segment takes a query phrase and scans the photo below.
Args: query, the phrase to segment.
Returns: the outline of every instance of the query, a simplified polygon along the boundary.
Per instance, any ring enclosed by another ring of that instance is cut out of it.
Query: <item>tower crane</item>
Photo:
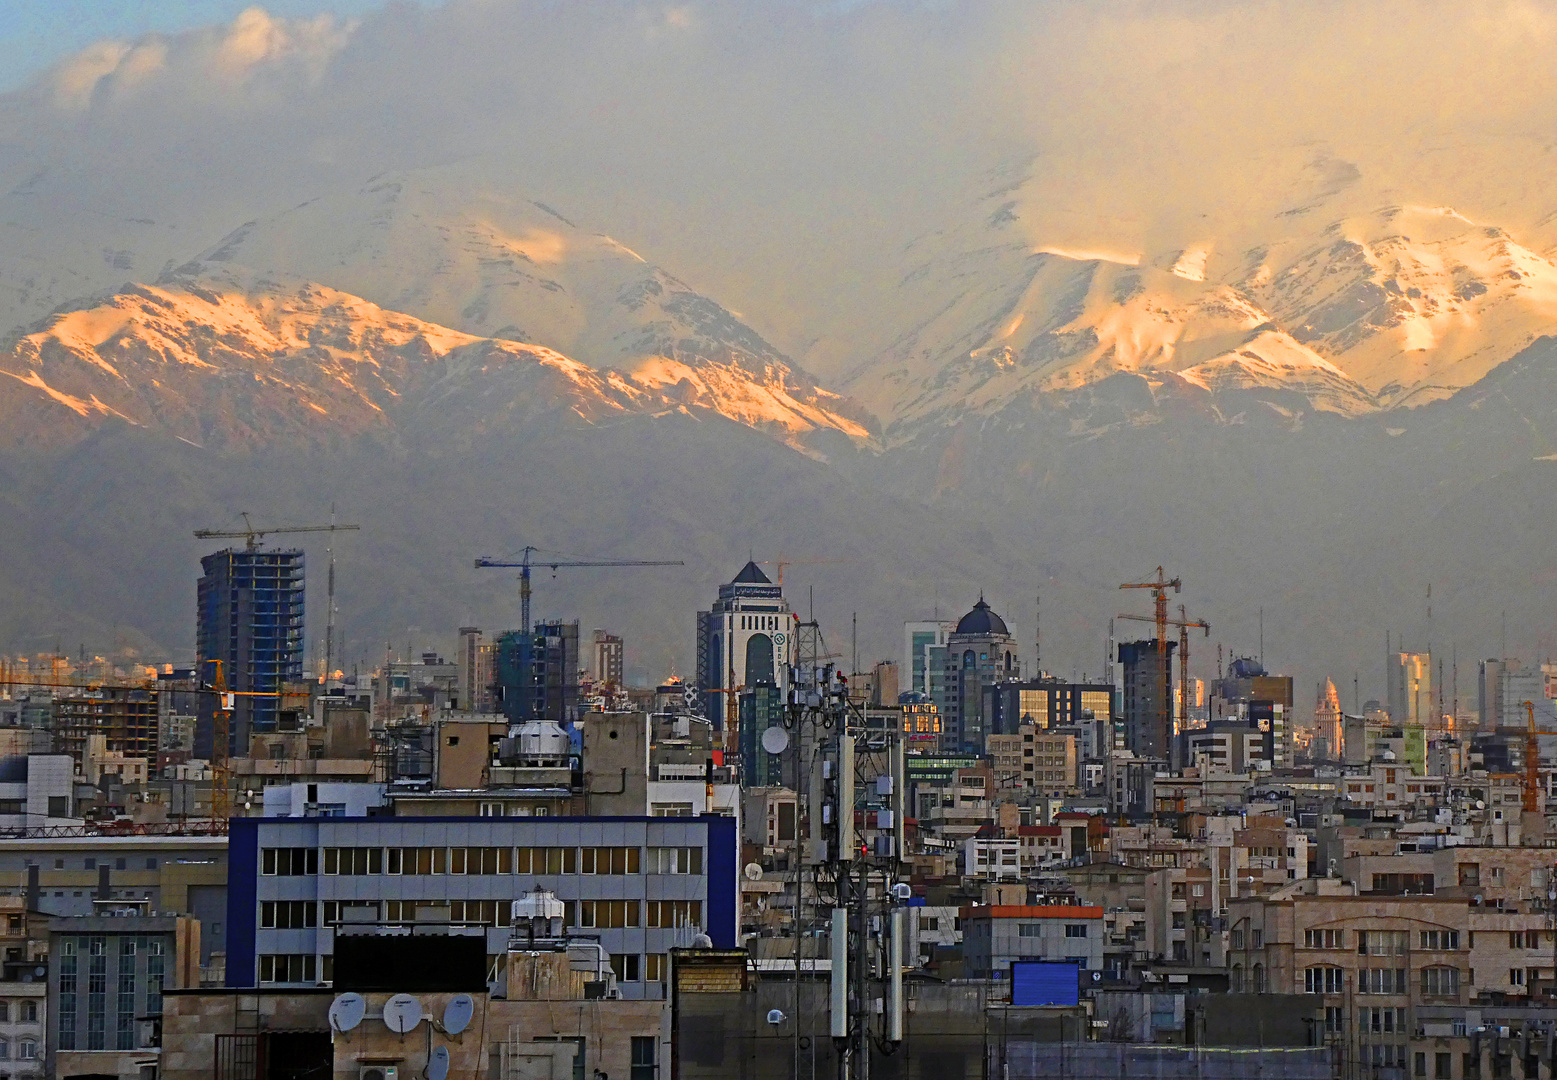
[[[844,564],[855,560],[839,558],[786,558],[781,554],[776,559],[759,561],[759,565],[768,566],[775,566],[777,570],[777,582],[778,586],[783,586],[785,568],[790,566],[803,565]]]
[[[1540,814],[1541,783],[1539,769],[1539,753],[1538,734],[1557,734],[1557,729],[1537,728],[1534,703],[1528,700],[1521,703],[1527,713],[1528,723],[1525,742],[1522,790],[1522,811]]]
[[[521,621],[522,632],[528,634],[531,628],[531,569],[536,566],[549,568],[554,572],[561,568],[673,566],[686,565],[680,560],[627,560],[555,559],[533,546],[527,546],[522,549],[521,558],[517,560],[502,560],[482,557],[474,560],[474,568],[518,568],[520,573]]]
[[[1185,605],[1179,604],[1179,619],[1164,619],[1159,634],[1165,633],[1165,626],[1174,626],[1179,628],[1180,666],[1180,709],[1178,730],[1181,732],[1187,729],[1187,712],[1189,637],[1189,628],[1202,628],[1205,636],[1209,638],[1210,624],[1203,620],[1188,620]],[[1117,618],[1146,622],[1157,622],[1156,618],[1131,614],[1120,614]]]
[[[1147,589],[1152,591],[1154,602],[1154,617],[1158,658],[1158,690],[1162,711],[1162,726],[1164,731],[1171,733],[1172,722],[1171,705],[1167,699],[1169,665],[1166,635],[1168,623],[1168,591],[1170,587],[1176,594],[1182,590],[1182,580],[1176,577],[1170,579],[1166,577],[1163,567],[1158,566],[1155,580],[1121,584],[1120,589]]]
[[[279,680],[273,690],[241,691],[227,689],[225,665],[221,658],[205,658],[214,668],[208,691],[216,695],[216,705],[213,711],[212,778],[211,816],[213,823],[227,821],[230,808],[230,733],[233,702],[238,696],[276,698],[279,704],[282,689]],[[244,523],[243,529],[200,529],[193,532],[197,539],[244,538],[246,551],[253,552],[267,535],[311,533],[361,530],[359,525],[334,522],[332,506],[332,520],[329,524],[255,527],[247,511],[239,513]],[[326,655],[326,668],[329,668],[333,634],[334,612],[334,561],[332,552],[328,584],[328,609]]]
[[[203,529],[195,530],[194,535],[198,539],[241,538],[246,539],[246,550],[254,551],[259,543],[266,535],[345,531],[357,531],[361,526],[354,524],[338,524],[334,523],[318,525],[280,526],[265,528],[257,528],[253,526],[247,513],[241,513],[245,523],[245,528],[231,530]]]

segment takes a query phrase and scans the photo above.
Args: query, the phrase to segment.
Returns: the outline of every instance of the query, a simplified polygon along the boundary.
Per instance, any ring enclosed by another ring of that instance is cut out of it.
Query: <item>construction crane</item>
[[[1179,732],[1187,730],[1189,635],[1190,628],[1202,628],[1205,636],[1209,638],[1210,624],[1203,620],[1188,620],[1185,605],[1179,604],[1179,619],[1165,619],[1159,634],[1165,633],[1166,626],[1174,626],[1179,628],[1180,666],[1180,695]],[[1120,614],[1117,618],[1146,622],[1157,622],[1156,618],[1131,614]]]
[[[1168,623],[1168,600],[1167,593],[1170,588],[1176,593],[1182,590],[1181,578],[1166,578],[1163,566],[1156,569],[1156,579],[1144,582],[1120,584],[1120,589],[1148,589],[1152,591],[1154,600],[1154,621],[1156,628],[1158,695],[1162,710],[1162,729],[1170,733],[1172,724],[1171,705],[1168,699],[1168,677],[1169,669],[1168,648],[1166,636]],[[1165,752],[1170,748],[1162,747]]]
[[[848,563],[855,560],[836,558],[813,558],[787,559],[781,554],[777,559],[759,561],[759,565],[766,566],[775,566],[777,570],[777,582],[778,586],[783,586],[785,567],[797,565],[815,565]]]
[[[1541,784],[1539,769],[1539,746],[1537,736],[1541,734],[1557,734],[1557,730],[1536,727],[1535,706],[1532,701],[1527,700],[1521,703],[1527,712],[1528,724],[1525,743],[1522,789],[1522,811],[1540,814]]]
[[[553,559],[534,546],[527,546],[522,549],[521,558],[516,561],[487,558],[477,558],[474,562],[475,568],[516,568],[520,570],[521,626],[522,632],[528,634],[531,628],[531,569],[536,566],[549,568],[554,572],[561,568],[612,567],[684,566],[682,560],[621,560]]]
[[[361,526],[354,524],[339,524],[334,521],[334,509],[333,504],[330,524],[254,528],[247,512],[240,513],[246,526],[240,530],[199,529],[194,532],[195,537],[200,539],[245,538],[247,551],[254,551],[265,535],[327,532],[332,534],[327,586],[327,609],[325,667],[325,683],[327,683],[333,662],[335,603],[335,563],[333,547],[333,533],[339,531],[359,531]]]
[[[180,687],[177,692],[216,696],[213,714],[213,740],[210,764],[212,777],[210,817],[210,832],[225,832],[230,814],[230,792],[231,780],[230,719],[235,699],[241,697],[281,698],[280,688],[274,691],[233,691],[226,688],[224,662],[219,659],[208,661],[214,668],[211,684],[192,689]],[[158,689],[156,679],[65,680],[18,679],[11,677],[0,683],[8,689],[21,686],[78,689],[93,691],[108,689],[139,689],[154,692]]]
[[[230,530],[206,529],[195,530],[194,537],[201,539],[244,538],[246,542],[246,550],[254,551],[259,543],[266,535],[345,531],[355,531],[360,529],[359,525],[334,523],[319,525],[281,526],[265,528],[257,528],[253,526],[247,513],[241,513],[246,528]]]

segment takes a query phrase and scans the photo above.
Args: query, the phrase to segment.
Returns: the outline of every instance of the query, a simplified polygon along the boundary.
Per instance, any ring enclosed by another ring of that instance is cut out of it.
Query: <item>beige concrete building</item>
[[[286,1055],[293,1066],[324,1071],[337,1080],[358,1080],[366,1066],[394,1067],[401,1077],[422,1077],[434,1054],[448,1053],[449,1077],[479,1077],[497,1080],[572,1080],[576,1075],[630,1078],[669,1074],[668,1017],[664,1001],[627,1001],[589,995],[590,964],[550,950],[534,952],[517,949],[506,955],[496,993],[471,993],[475,1014],[457,1035],[440,1029],[456,993],[410,991],[421,1006],[422,1020],[405,1036],[389,1030],[382,1018],[390,990],[361,991],[366,1003],[365,1018],[349,1031],[333,1030],[327,1014],[338,990],[304,988],[280,993],[222,989],[168,991],[164,1000],[162,1080],[196,1080],[253,1075],[235,1070],[244,1063]]]
[[[1344,1058],[1374,1068],[1407,1068],[1408,1063],[1436,1061],[1444,1053],[1450,1070],[1441,1080],[1462,1080],[1465,1040],[1451,1034],[1426,1036],[1416,1014],[1424,1008],[1465,1005],[1474,998],[1473,913],[1463,899],[1441,896],[1377,897],[1357,894],[1351,886],[1336,879],[1311,879],[1265,899],[1234,899],[1228,906],[1228,961],[1231,992],[1306,994],[1313,1003],[1310,1019],[1317,1040],[1338,1046]]]
[[[997,791],[1025,791],[1062,796],[1077,794],[1077,753],[1075,735],[1042,729],[1031,721],[1023,721],[1015,734],[987,736],[987,752],[993,767]]]

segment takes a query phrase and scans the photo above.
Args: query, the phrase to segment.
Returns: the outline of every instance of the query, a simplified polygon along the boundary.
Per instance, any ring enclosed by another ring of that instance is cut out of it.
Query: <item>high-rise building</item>
[[[1177,643],[1170,640],[1163,651],[1159,652],[1157,639],[1144,641],[1123,642],[1118,645],[1118,656],[1122,667],[1124,746],[1139,758],[1170,760],[1175,722],[1171,714],[1173,691],[1172,655]]]
[[[1553,682],[1550,678],[1557,670],[1549,663],[1526,667],[1517,659],[1486,660],[1482,665],[1480,697],[1482,713],[1479,726],[1482,731],[1491,731],[1499,727],[1525,728],[1527,722],[1525,701],[1535,703],[1538,711],[1550,708],[1547,687]]]
[[[931,692],[932,668],[931,650],[944,648],[955,624],[939,621],[913,621],[904,623],[904,655],[900,678],[905,683],[901,687],[902,692],[927,694]]]
[[[1341,707],[1337,690],[1332,680],[1328,679],[1317,688],[1314,728],[1314,742],[1311,748],[1312,755],[1318,760],[1340,760],[1344,744]]]
[[[942,673],[941,686],[932,685],[930,694],[942,718],[943,734],[942,746],[945,751],[982,755],[986,752],[985,739],[991,732],[985,710],[986,687],[1021,678],[1017,644],[1001,617],[991,609],[981,596],[975,607],[962,617],[948,636],[944,648],[929,651],[933,660],[938,660]]]
[[[1432,681],[1430,653],[1397,652],[1391,655],[1388,671],[1388,689],[1387,704],[1391,717],[1397,724],[1426,726],[1432,721]]]
[[[1502,675],[1508,662],[1501,659],[1487,659],[1480,663],[1478,686],[1478,725],[1481,730],[1491,731],[1500,723],[1503,712],[1502,685]]]
[[[1274,768],[1286,768],[1295,764],[1296,743],[1294,726],[1293,681],[1290,676],[1270,675],[1255,658],[1239,658],[1232,661],[1225,677],[1214,682],[1212,688],[1212,720],[1229,718],[1252,721],[1260,731],[1270,735],[1269,757]]]
[[[710,610],[697,614],[697,678],[705,712],[717,730],[726,730],[732,696],[738,719],[738,743],[744,785],[780,784],[781,769],[778,757],[761,750],[761,732],[780,721],[787,698],[794,655],[795,618],[778,585],[774,584],[754,562],[748,562],[730,583],[720,586],[718,596]]]
[[[61,698],[55,702],[54,741],[60,753],[70,755],[79,771],[85,769],[93,736],[103,737],[102,750],[113,755],[145,761],[149,767],[156,759],[158,728],[158,695],[151,690],[140,688],[105,687],[76,697]]]
[[[457,696],[458,708],[468,712],[484,713],[493,711],[492,644],[483,641],[483,632],[477,627],[460,627],[459,632],[459,645],[456,661],[458,672]]]
[[[624,643],[622,638],[597,628],[593,632],[590,670],[599,683],[618,688],[623,685],[623,673]]]
[[[1010,735],[1018,733],[1020,724],[1031,721],[1041,730],[1099,721],[1107,725],[1112,719],[1113,687],[1106,683],[1070,683],[1051,676],[1037,679],[998,683],[987,689],[986,713],[992,734]]]
[[[251,734],[278,730],[282,704],[282,684],[303,679],[304,590],[306,585],[302,550],[225,549],[202,559],[203,574],[198,585],[197,638],[198,677],[209,685],[216,681],[218,664],[227,690],[234,693],[229,724],[231,754],[246,754]],[[211,694],[201,694],[195,753],[199,756],[210,755],[216,698]]]
[[[579,691],[579,626],[577,622],[569,623],[536,623],[529,633],[510,631],[500,636],[495,644],[496,706],[512,723],[539,720],[567,723],[576,719]]]

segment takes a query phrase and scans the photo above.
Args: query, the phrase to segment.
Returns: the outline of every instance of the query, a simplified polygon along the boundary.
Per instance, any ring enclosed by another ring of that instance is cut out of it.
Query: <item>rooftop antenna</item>
[[[1041,654],[1041,592],[1035,595],[1035,649],[1034,678],[1042,677]]]
[[[851,674],[855,676],[859,675],[857,632],[857,611],[851,613],[851,641],[852,663]]]
[[[1443,721],[1443,705],[1444,699],[1443,676],[1443,664],[1441,656],[1438,661],[1437,683],[1436,725],[1442,735]]]
[[[1261,667],[1263,668],[1265,659],[1264,654],[1263,631],[1263,606],[1259,610],[1259,656]]]
[[[1501,624],[1502,622],[1500,653],[1499,660],[1505,660],[1508,654],[1507,643],[1507,631],[1506,608],[1501,612]]]
[[[1360,706],[1360,673],[1354,670],[1354,714],[1361,715]]]

